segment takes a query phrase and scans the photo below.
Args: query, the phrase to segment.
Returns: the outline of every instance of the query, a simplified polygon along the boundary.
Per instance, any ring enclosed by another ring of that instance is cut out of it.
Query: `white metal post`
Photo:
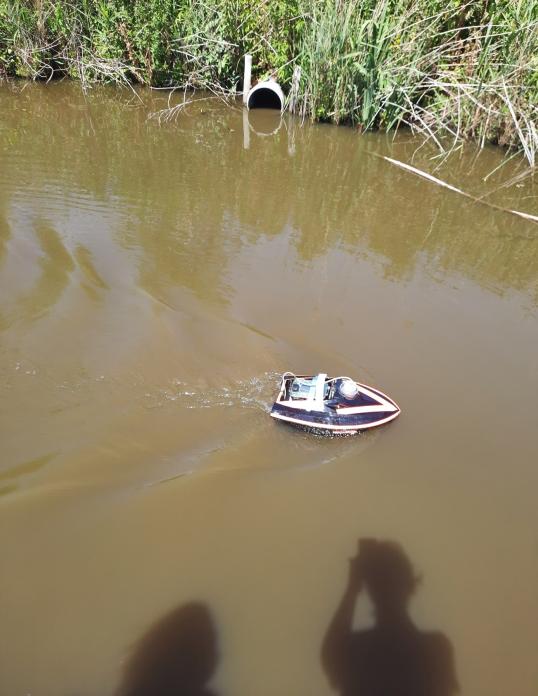
[[[247,98],[251,87],[252,55],[250,54],[246,54],[244,60],[244,68],[243,91],[243,102],[246,106],[247,102]]]

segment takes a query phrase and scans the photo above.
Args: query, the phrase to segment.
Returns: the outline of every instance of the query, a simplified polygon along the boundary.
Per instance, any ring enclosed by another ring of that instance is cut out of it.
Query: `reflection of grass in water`
[[[20,301],[19,306],[26,318],[37,319],[46,314],[58,301],[69,282],[69,277],[74,268],[73,259],[65,247],[59,235],[53,228],[40,224],[35,232],[44,255],[39,262],[42,270],[41,275],[34,288],[29,294]]]
[[[140,283],[152,296],[168,303],[177,287],[187,288],[201,298],[222,305],[230,299],[230,266],[242,250],[289,231],[290,245],[307,264],[340,247],[352,255],[368,255],[387,279],[401,282],[412,278],[418,268],[465,275],[485,287],[502,292],[509,288],[526,292],[538,303],[536,237],[532,224],[493,211],[483,210],[369,155],[366,150],[411,161],[416,141],[399,137],[392,146],[379,134],[355,138],[350,130],[303,127],[291,118],[274,138],[253,139],[247,156],[231,131],[241,129],[240,118],[234,111],[215,107],[210,116],[188,115],[175,130],[148,125],[133,149],[128,144],[151,105],[128,110],[121,91],[97,89],[88,95],[95,135],[90,134],[77,112],[66,109],[65,101],[78,103],[76,87],[58,84],[39,93],[27,88],[19,97],[27,111],[21,112],[20,101],[5,100],[1,113],[21,130],[21,137],[12,147],[13,157],[28,157],[28,139],[22,136],[31,131],[34,147],[78,188],[91,192],[94,202],[115,208],[118,201],[137,201],[136,214],[117,231],[119,244],[129,253],[137,247]],[[437,175],[480,196],[518,171],[514,160],[483,184],[483,177],[500,162],[489,149],[476,163],[467,149],[449,159]],[[489,199],[523,211],[531,206],[517,198],[523,192],[533,193],[531,180],[523,190],[512,188],[515,198],[508,200],[503,192]],[[23,167],[11,171],[13,190],[29,188],[22,177]],[[44,169],[31,170],[31,187],[45,188]],[[412,162],[434,174],[425,149]],[[94,137],[106,145],[106,166],[101,166]],[[97,166],[76,169],[76,161],[94,157]],[[295,141],[294,157],[288,154],[288,136]],[[62,118],[61,145],[57,126],[59,113]],[[158,160],[158,171],[150,170]]]
[[[21,480],[37,472],[49,463],[55,455],[55,453],[48,454],[14,466],[0,472],[0,496],[9,494],[15,491],[21,487]]]
[[[6,219],[2,216],[0,216],[0,268],[2,266],[7,249],[7,243],[11,236],[11,232],[10,227]],[[0,333],[9,325],[9,323],[6,318],[0,312]]]
[[[7,221],[3,216],[0,216],[0,267],[2,263],[7,250],[7,243],[11,236],[11,230],[9,225]]]
[[[84,276],[84,280],[81,284],[83,288],[93,299],[97,299],[99,296],[95,289],[109,289],[108,285],[100,275],[95,267],[90,250],[81,244],[76,247],[74,256]]]

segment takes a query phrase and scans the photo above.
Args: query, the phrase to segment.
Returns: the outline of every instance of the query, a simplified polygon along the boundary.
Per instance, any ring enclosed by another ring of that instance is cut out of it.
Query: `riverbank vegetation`
[[[523,151],[530,165],[534,167],[538,145],[538,0],[264,0],[43,0],[0,0],[0,74],[6,77],[25,77],[44,80],[67,75],[79,79],[86,88],[94,82],[138,83],[154,87],[210,90],[218,94],[234,95],[241,89],[242,55],[252,53],[257,78],[272,74],[289,89],[296,66],[302,70],[294,109],[304,117],[353,125],[361,129],[396,128],[404,124],[424,132],[441,150],[466,138],[496,143]]]

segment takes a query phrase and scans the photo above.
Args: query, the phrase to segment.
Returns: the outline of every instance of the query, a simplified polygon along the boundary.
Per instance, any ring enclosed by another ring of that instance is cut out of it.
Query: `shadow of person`
[[[408,613],[408,603],[419,582],[411,563],[401,547],[394,542],[360,539],[358,555],[351,560],[348,585],[326,633],[322,648],[322,664],[332,686],[343,696],[450,696],[459,690],[455,672],[452,647],[446,636],[438,632],[423,632],[416,627]],[[356,602],[363,589],[368,592],[375,610],[375,625],[368,629],[353,631],[353,618]]]
[[[192,602],[181,606],[168,614],[151,627],[137,644],[125,668],[121,684],[115,696],[216,696],[208,684],[215,671],[218,659],[216,630],[210,613],[205,604]]]

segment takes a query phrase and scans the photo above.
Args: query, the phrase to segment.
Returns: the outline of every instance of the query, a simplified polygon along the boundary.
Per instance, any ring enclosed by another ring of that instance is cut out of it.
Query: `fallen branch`
[[[454,192],[464,196],[479,204],[484,205],[502,212],[511,214],[538,224],[538,216],[533,215],[512,209],[508,209],[475,196],[443,181],[415,167],[392,158],[376,153],[369,153],[379,157],[394,165],[411,172],[436,184],[444,187]]]

